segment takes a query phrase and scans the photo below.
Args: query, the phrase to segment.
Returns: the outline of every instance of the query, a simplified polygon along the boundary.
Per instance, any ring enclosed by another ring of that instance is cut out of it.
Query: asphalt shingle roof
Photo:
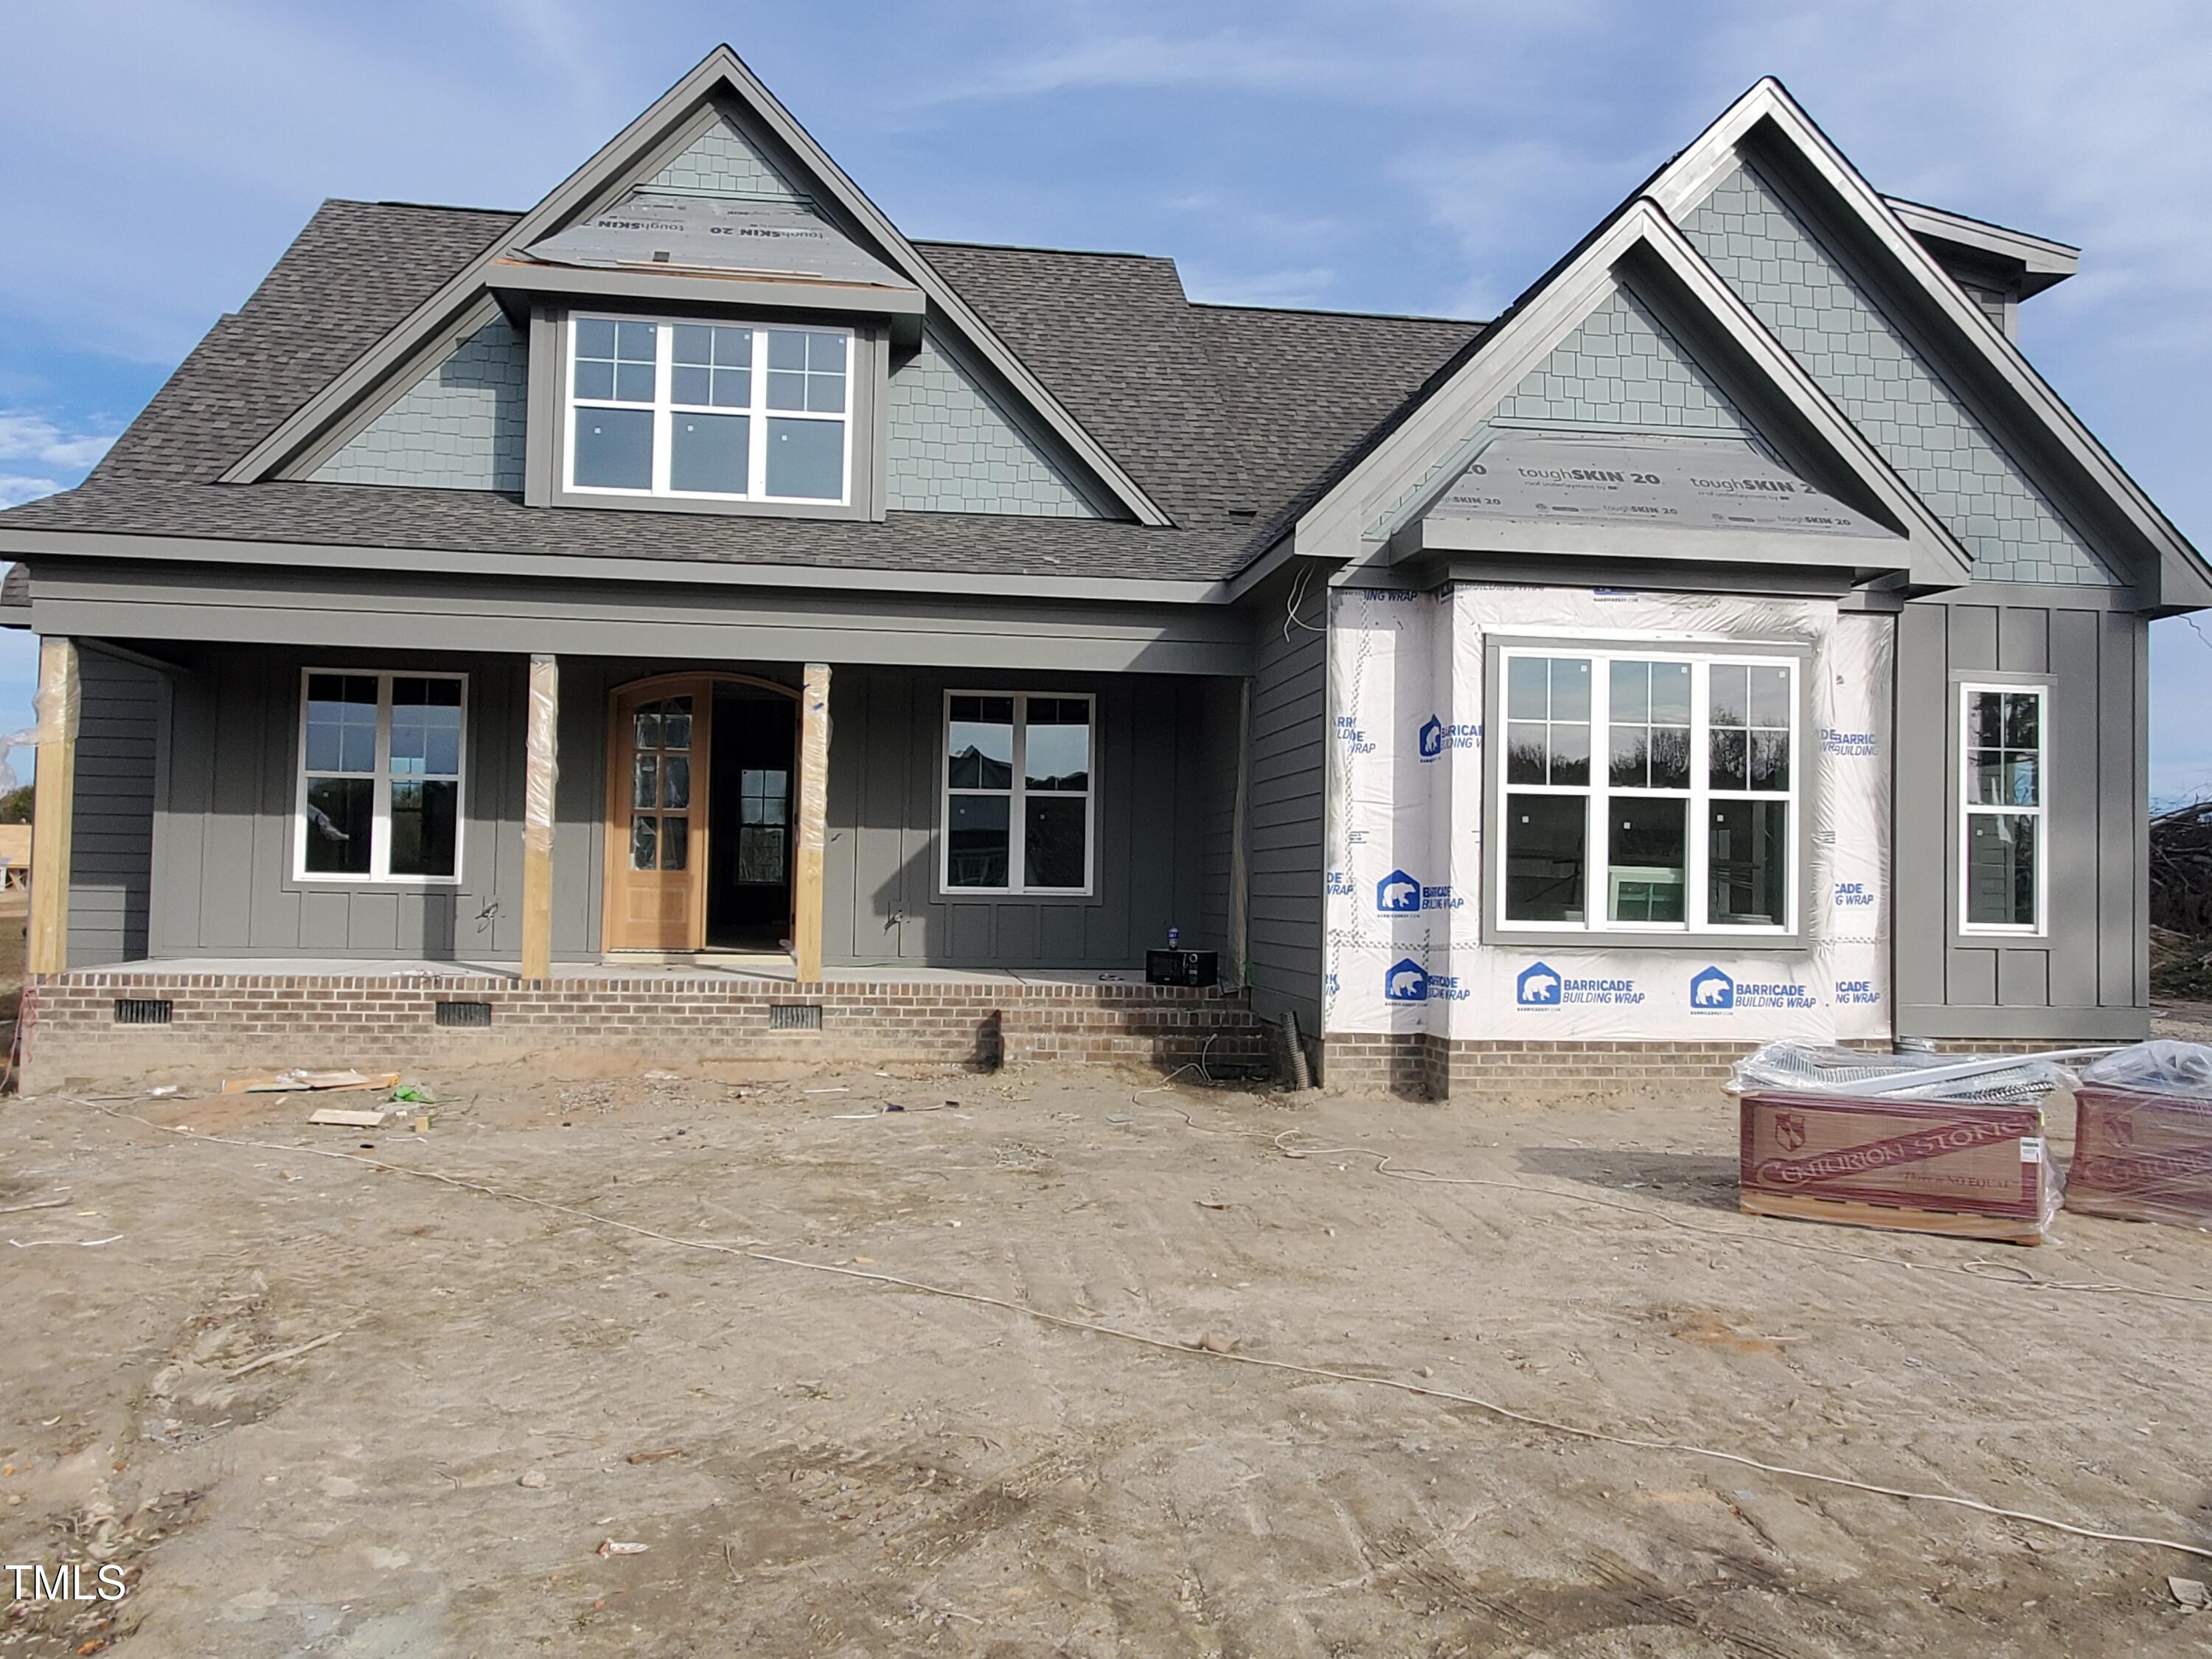
[[[514,214],[336,200],[324,204],[241,309],[217,323],[81,487],[0,514],[5,526],[470,551],[594,555],[990,574],[1018,572],[1206,580],[1231,574],[1267,544],[1288,514],[1479,329],[1474,323],[1190,304],[1170,259],[944,243],[918,243],[919,250],[1175,522],[1164,529],[1116,521],[896,512],[879,523],[534,508],[492,492],[281,481],[228,486],[216,478],[516,220]]]

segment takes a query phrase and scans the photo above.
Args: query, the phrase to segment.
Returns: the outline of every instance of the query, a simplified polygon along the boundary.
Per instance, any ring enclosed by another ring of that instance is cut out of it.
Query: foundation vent
[[[823,1029],[823,1009],[820,1004],[773,1004],[769,1009],[769,1030],[805,1030],[817,1031]]]
[[[113,1024],[124,1025],[168,1025],[173,1022],[173,1003],[168,1000],[143,999],[116,999],[113,1004]]]
[[[441,1000],[434,1004],[434,1022],[439,1027],[483,1029],[492,1024],[492,1005],[485,1001]]]

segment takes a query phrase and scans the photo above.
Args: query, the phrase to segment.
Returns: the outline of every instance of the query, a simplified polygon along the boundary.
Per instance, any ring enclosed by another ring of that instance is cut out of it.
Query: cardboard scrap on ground
[[[321,1108],[312,1113],[307,1121],[312,1125],[372,1128],[382,1126],[386,1114],[377,1110],[353,1110],[340,1109]]]
[[[321,1092],[343,1090],[388,1089],[398,1085],[400,1074],[396,1072],[366,1074],[356,1070],[313,1071],[296,1069],[288,1072],[225,1079],[222,1091],[226,1094],[246,1092]]]

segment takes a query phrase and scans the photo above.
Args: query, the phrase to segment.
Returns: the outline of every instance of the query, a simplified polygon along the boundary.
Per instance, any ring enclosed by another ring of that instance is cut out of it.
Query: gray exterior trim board
[[[787,588],[1199,605],[1228,605],[1235,597],[1225,581],[976,574],[597,556],[483,553],[425,549],[337,546],[321,544],[17,529],[0,525],[0,556],[40,562],[69,557],[271,566],[293,573],[307,565],[331,565],[345,570],[381,569],[422,573],[466,573],[506,577]]]
[[[284,581],[240,580],[224,570],[179,566],[136,569],[105,562],[42,564],[33,598],[33,623],[41,632],[137,641],[276,642],[303,646],[560,653],[564,655],[689,656],[712,659],[997,666],[1018,669],[1243,675],[1252,665],[1249,615],[1224,609],[1131,605],[1067,606],[1013,599],[1000,603],[704,589],[682,594],[610,590],[595,585],[421,578],[403,587],[378,576],[307,569]]]

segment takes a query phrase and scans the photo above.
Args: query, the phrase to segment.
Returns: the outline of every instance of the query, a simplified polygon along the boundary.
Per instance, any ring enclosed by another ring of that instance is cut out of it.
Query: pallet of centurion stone
[[[2063,1206],[2071,1211],[2120,1219],[2148,1221],[2212,1230],[2212,1099],[2180,1097],[2086,1086],[2076,1094],[2077,1120],[2075,1156],[2067,1177]]]
[[[2059,1199],[2047,1154],[2041,1105],[1748,1091],[1741,1096],[1740,1206],[1760,1215],[2032,1244],[2044,1243]]]

